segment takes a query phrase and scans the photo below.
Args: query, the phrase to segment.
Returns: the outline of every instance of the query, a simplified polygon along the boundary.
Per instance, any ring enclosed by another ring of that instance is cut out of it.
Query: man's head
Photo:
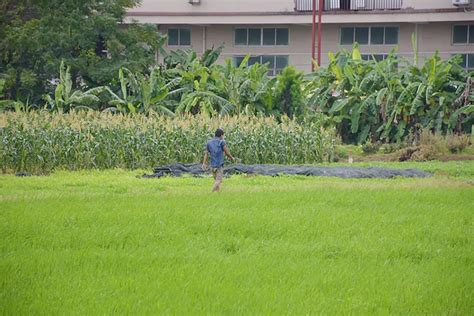
[[[218,128],[215,132],[215,137],[222,138],[223,138],[224,132],[222,129]]]

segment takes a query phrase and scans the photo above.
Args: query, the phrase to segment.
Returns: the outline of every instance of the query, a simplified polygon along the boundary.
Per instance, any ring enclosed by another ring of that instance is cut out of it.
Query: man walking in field
[[[229,151],[227,147],[226,143],[224,139],[224,131],[220,128],[215,131],[215,137],[208,141],[204,157],[204,161],[202,166],[203,170],[208,170],[208,159],[210,155],[210,165],[215,181],[212,191],[215,192],[219,192],[223,176],[224,154],[232,161],[234,161],[234,158]]]

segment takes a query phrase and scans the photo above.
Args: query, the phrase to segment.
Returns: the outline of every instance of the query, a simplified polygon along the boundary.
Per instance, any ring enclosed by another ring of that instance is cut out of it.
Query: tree
[[[275,92],[275,104],[279,109],[281,113],[286,115],[291,118],[303,115],[305,111],[305,99],[302,88],[303,82],[303,73],[296,70],[294,67],[290,66],[285,68],[281,74],[277,78],[277,82]]]
[[[143,72],[155,62],[155,54],[164,40],[157,34],[154,26],[133,24],[124,28],[118,24],[123,21],[127,9],[137,5],[139,0],[10,0],[0,0],[0,9],[3,13],[0,17],[0,73],[5,81],[5,98],[39,101],[44,92],[52,92],[55,87],[50,82],[56,79],[61,60],[71,67],[71,77],[73,88],[94,87],[112,83],[117,84],[116,75],[121,67],[126,67],[134,72]]]

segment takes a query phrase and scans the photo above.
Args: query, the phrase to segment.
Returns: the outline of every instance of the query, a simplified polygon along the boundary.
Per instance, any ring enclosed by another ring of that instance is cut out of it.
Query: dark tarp
[[[235,164],[224,167],[224,175],[241,174],[263,175],[267,176],[290,175],[321,176],[326,177],[355,178],[383,178],[406,177],[420,177],[422,178],[431,176],[431,174],[415,169],[393,169],[374,167],[362,168],[364,167],[325,167],[305,166],[293,165],[295,166],[273,165],[255,165]],[[178,177],[184,174],[190,174],[194,176],[202,176],[210,173],[202,170],[202,164],[197,163],[191,164],[185,164],[177,163],[170,165],[156,167],[153,174],[143,176],[146,178],[158,178],[164,176],[173,176]]]

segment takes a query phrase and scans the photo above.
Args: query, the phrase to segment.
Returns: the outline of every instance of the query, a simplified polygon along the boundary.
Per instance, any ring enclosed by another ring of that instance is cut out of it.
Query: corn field
[[[207,139],[211,138],[216,128],[221,127],[225,129],[227,142],[233,155],[241,159],[243,163],[255,164],[262,163],[290,164],[314,163],[332,160],[335,142],[333,133],[322,129],[318,123],[306,122],[298,123],[294,120],[284,119],[281,124],[271,117],[241,116],[211,118],[204,116],[180,116],[172,118],[156,114],[146,116],[139,114],[134,115],[103,113],[92,111],[72,111],[68,113],[54,113],[43,111],[33,112],[8,112],[0,114],[0,129],[1,145],[0,152],[2,172],[20,171],[38,173],[48,172],[57,169],[77,170],[86,169],[124,168],[129,169],[150,168],[158,165],[176,162],[188,163],[201,161]]]

